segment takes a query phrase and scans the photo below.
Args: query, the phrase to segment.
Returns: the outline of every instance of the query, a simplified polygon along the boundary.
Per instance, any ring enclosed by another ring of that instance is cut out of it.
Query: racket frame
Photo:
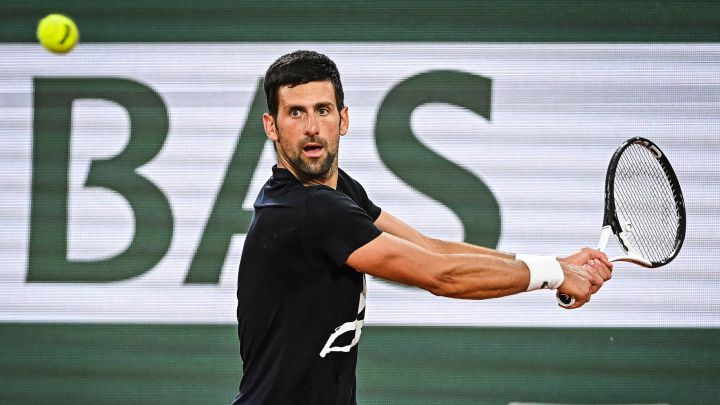
[[[670,263],[678,254],[684,241],[686,226],[686,217],[684,200],[676,174],[664,153],[651,141],[642,137],[633,137],[624,142],[614,153],[609,164],[605,184],[605,208],[603,220],[603,225],[598,250],[604,251],[610,232],[616,236],[619,244],[626,255],[614,257],[609,260],[614,261],[627,261],[648,268],[656,268]],[[657,160],[664,172],[670,184],[673,197],[677,207],[679,220],[675,242],[672,253],[666,258],[660,261],[651,261],[644,257],[635,249],[629,241],[629,233],[622,226],[616,212],[614,193],[614,180],[620,158],[626,149],[635,144],[642,146],[648,150]]]

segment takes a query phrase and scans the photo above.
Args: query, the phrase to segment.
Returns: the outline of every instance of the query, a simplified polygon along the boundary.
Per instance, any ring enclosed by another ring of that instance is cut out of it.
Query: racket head
[[[630,256],[640,256],[650,263],[652,268],[660,267],[671,262],[678,254],[684,241],[686,226],[686,216],[684,200],[678,179],[668,159],[656,144],[646,138],[634,137],[624,142],[615,152],[608,167],[605,186],[605,202],[604,225],[610,226],[623,250]]]

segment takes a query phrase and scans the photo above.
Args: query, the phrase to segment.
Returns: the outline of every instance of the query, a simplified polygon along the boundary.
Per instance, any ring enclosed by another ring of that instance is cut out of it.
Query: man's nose
[[[305,134],[308,136],[314,136],[319,134],[317,118],[314,114],[308,114],[307,119],[305,130]]]

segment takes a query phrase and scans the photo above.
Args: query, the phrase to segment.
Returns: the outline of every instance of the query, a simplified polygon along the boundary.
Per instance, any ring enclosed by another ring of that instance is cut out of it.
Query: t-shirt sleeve
[[[307,201],[305,224],[308,236],[306,246],[313,251],[327,258],[333,263],[338,266],[342,265],[353,252],[374,239],[382,233],[374,224],[374,219],[369,216],[364,209],[360,207],[350,198],[344,194],[333,190],[319,189],[310,194]]]
[[[377,220],[382,210],[371,201],[361,184],[342,171],[340,178],[342,180],[348,194],[357,204],[361,208],[370,216],[373,221]]]
[[[366,196],[366,201],[363,208],[371,218],[374,222],[379,217],[381,213],[381,209],[377,206]]]

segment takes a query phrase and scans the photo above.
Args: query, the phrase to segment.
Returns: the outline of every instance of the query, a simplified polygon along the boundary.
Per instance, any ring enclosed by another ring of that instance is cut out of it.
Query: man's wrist
[[[517,260],[523,261],[529,269],[530,276],[530,280],[527,291],[542,289],[557,289],[564,282],[564,274],[561,266],[555,256],[545,256],[521,254],[517,254],[515,258]]]

